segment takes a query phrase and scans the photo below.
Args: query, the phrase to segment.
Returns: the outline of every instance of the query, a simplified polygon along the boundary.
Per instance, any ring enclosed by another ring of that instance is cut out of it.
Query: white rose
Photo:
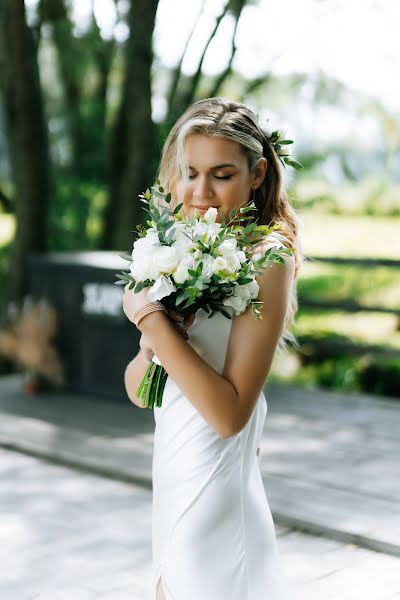
[[[176,269],[172,274],[174,281],[178,284],[183,283],[190,278],[188,271],[189,268],[192,268],[193,264],[193,261],[191,257],[186,257],[181,260]]]
[[[258,281],[254,280],[247,284],[239,285],[238,285],[236,289],[237,289],[239,295],[246,299],[253,299],[257,297],[259,290],[259,286]]]
[[[181,259],[187,256],[189,252],[196,248],[196,246],[189,238],[183,235],[177,239],[172,245],[172,246],[176,251],[180,259]]]
[[[213,269],[213,273],[215,273],[226,270],[228,265],[227,266],[227,261],[222,257],[218,257],[214,260],[212,268]]]
[[[203,254],[201,261],[203,263],[202,270],[202,277],[206,279],[207,279],[211,278],[213,274],[213,270],[214,258],[209,254]]]
[[[148,279],[153,280],[157,278],[159,274],[157,270],[154,269],[151,250],[146,252],[144,251],[135,251],[132,264],[130,266],[130,271],[133,277],[138,281],[144,281]]]
[[[236,314],[238,314],[242,313],[246,309],[247,303],[240,295],[236,296],[237,295],[233,295],[223,300],[223,305],[232,307],[236,312]]]
[[[259,290],[259,285],[256,280],[249,282],[251,283],[236,286],[233,295],[223,300],[223,304],[227,306],[231,306],[235,310],[237,314],[243,313],[249,303],[249,300],[257,297]]]
[[[215,223],[217,216],[218,212],[217,208],[213,207],[210,207],[206,212],[203,217],[206,222],[210,224],[213,223]]]
[[[227,270],[230,274],[231,273],[237,272],[241,268],[241,264],[235,252],[234,254],[233,254],[226,254],[224,257],[227,263]]]
[[[157,267],[159,274],[171,274],[175,270],[179,263],[179,258],[178,254],[176,250],[173,246],[161,246],[156,249],[152,257],[154,267]]]
[[[158,233],[152,230],[148,230],[146,236],[138,238],[133,244],[132,257],[133,259],[136,252],[140,252],[147,251],[154,246],[160,246],[159,238],[158,237]]]
[[[235,238],[229,238],[225,240],[217,247],[218,252],[222,254],[223,255],[232,253],[236,249],[237,245],[237,239]]]
[[[172,292],[176,291],[176,287],[172,282],[170,278],[163,275],[161,275],[149,289],[147,293],[147,298],[152,301],[160,300],[166,296],[170,295]]]

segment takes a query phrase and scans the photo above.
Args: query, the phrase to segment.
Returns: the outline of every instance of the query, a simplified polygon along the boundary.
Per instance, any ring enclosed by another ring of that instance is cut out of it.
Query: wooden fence
[[[351,354],[362,355],[368,352],[372,352],[382,354],[389,357],[400,357],[400,349],[392,348],[380,345],[368,344],[331,339],[320,339],[310,336],[299,336],[299,341],[305,343],[324,354],[334,353],[343,354]],[[338,301],[322,300],[314,300],[308,297],[303,299],[299,294],[299,305],[308,308],[327,310],[340,310],[346,312],[376,312],[390,314],[394,314],[400,317],[400,308],[371,305],[365,305],[353,300]],[[348,265],[371,268],[385,266],[383,267],[400,268],[400,260],[381,258],[354,258],[346,257],[306,256],[306,263],[328,263],[338,265]]]

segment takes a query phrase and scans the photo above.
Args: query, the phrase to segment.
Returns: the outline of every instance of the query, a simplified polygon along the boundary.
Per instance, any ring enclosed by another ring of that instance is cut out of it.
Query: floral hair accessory
[[[290,149],[286,147],[294,141],[286,138],[285,137],[287,130],[280,129],[276,130],[271,130],[268,126],[264,126],[264,130],[270,143],[273,147],[280,161],[286,169],[286,165],[291,166],[297,170],[301,170],[305,167],[300,163],[290,158]]]

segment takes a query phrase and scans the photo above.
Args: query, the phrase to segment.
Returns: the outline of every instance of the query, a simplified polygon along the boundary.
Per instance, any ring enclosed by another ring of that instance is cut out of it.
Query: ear
[[[267,170],[268,161],[265,157],[261,157],[259,160],[254,173],[253,183],[253,187],[258,188],[262,183],[265,178]]]

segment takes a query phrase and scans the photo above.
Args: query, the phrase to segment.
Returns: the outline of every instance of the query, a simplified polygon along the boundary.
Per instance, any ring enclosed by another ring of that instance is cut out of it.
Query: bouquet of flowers
[[[261,308],[263,303],[257,300],[259,288],[256,277],[275,262],[284,263],[283,255],[291,255],[295,249],[275,246],[268,249],[263,255],[259,252],[252,252],[252,247],[281,226],[277,224],[272,226],[258,225],[251,212],[257,209],[252,201],[245,206],[232,209],[227,220],[222,213],[222,223],[216,223],[218,208],[210,207],[202,217],[197,209],[192,218],[182,212],[183,203],[171,208],[171,193],[165,194],[158,178],[155,185],[138,196],[148,207],[143,209],[149,214],[146,228],[142,223],[136,227],[138,237],[134,243],[131,255],[120,255],[129,262],[129,272],[116,273],[116,284],[127,285],[137,293],[149,286],[147,296],[150,302],[158,300],[168,309],[174,309],[184,316],[201,308],[211,317],[218,311],[231,320],[227,307],[232,307],[234,314],[239,315],[250,305],[253,315],[262,320]],[[158,358],[154,355],[137,391],[137,396],[143,400],[143,406],[151,409],[162,404],[162,397],[167,375]],[[155,202],[154,197],[162,201]]]

